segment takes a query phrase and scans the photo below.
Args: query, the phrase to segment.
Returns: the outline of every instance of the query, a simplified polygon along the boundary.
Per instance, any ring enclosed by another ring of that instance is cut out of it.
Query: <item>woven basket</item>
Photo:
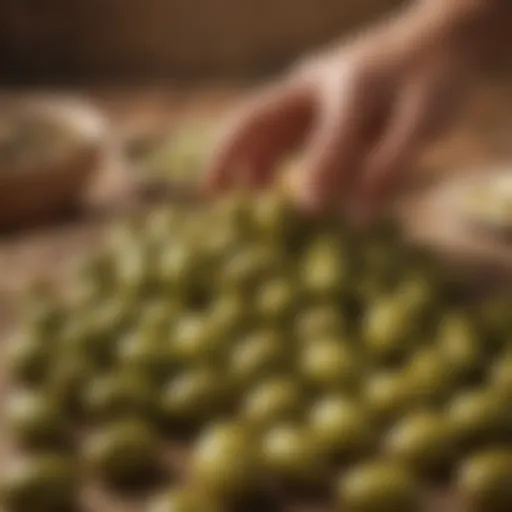
[[[0,227],[4,229],[16,227],[21,224],[42,220],[74,205],[79,201],[90,178],[100,162],[104,153],[105,129],[102,118],[86,104],[76,101],[56,100],[48,98],[32,98],[9,101],[9,108],[17,108],[25,110],[36,116],[46,116],[78,134],[78,145],[67,153],[47,161],[34,163],[28,166],[0,170]]]

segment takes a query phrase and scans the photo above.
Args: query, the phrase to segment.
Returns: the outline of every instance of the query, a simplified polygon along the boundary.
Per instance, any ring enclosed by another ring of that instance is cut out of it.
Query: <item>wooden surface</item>
[[[0,239],[0,306],[0,322],[8,326],[17,293],[27,281],[37,276],[47,276],[57,280],[62,279],[66,267],[74,258],[98,244],[108,219],[95,215],[98,205],[119,204],[118,199],[124,197],[127,191],[124,170],[117,164],[108,165],[99,176],[91,195],[95,208],[85,210],[63,222],[35,230],[3,235]],[[411,182],[411,200],[413,204],[422,204],[415,199],[424,195],[416,195],[425,185],[462,172],[469,167],[476,167],[512,156],[510,144],[512,125],[509,120],[512,110],[510,90],[507,83],[483,88],[467,113],[466,118],[451,137],[425,154]],[[120,91],[93,91],[88,93],[95,102],[107,112],[120,139],[162,127],[178,126],[181,121],[192,117],[215,116],[229,108],[243,91],[236,89],[223,87],[204,91],[175,92],[158,90]],[[102,495],[92,491],[88,510],[92,512],[106,512],[115,511],[138,512],[140,508],[137,503],[105,499]],[[455,507],[442,501],[432,504],[432,509],[453,511]],[[443,222],[427,213],[422,217],[430,227]],[[7,377],[6,371],[0,372],[0,390]]]

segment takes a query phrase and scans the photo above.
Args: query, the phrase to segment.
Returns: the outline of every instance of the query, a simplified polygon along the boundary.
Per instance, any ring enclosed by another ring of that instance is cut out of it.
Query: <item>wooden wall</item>
[[[43,80],[140,79],[164,77],[185,78],[220,76],[236,77],[261,74],[278,68],[306,50],[330,40],[374,19],[399,4],[401,0],[0,0],[0,71],[3,82]]]
[[[321,44],[383,13],[400,0],[0,0],[0,71],[4,78],[38,78],[124,77],[141,78],[147,76],[189,77],[215,75],[241,76],[258,74],[279,67],[310,47]]]

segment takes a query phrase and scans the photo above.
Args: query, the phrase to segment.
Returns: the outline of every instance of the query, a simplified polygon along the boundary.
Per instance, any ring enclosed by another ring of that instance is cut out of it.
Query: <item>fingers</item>
[[[304,173],[301,185],[299,201],[306,210],[316,212],[330,208],[340,204],[350,188],[349,182],[361,163],[363,154],[362,128],[365,122],[364,112],[366,107],[360,90],[355,83],[337,83],[330,84],[330,88],[324,92],[320,112],[306,151]]]
[[[433,100],[433,90],[428,83],[419,86],[415,86],[406,91],[393,116],[384,134],[377,143],[361,172],[361,179],[356,191],[357,201],[353,215],[356,222],[364,224],[368,223],[380,212],[393,196],[405,174],[409,171],[419,150],[433,128],[437,114]]]
[[[243,107],[227,125],[227,129],[216,148],[207,171],[206,188],[211,191],[219,191],[241,181],[250,186],[262,186],[270,179],[275,162],[295,143],[305,130],[312,111],[311,91],[302,83],[279,83],[268,88],[258,94]],[[240,181],[240,173],[245,174]]]

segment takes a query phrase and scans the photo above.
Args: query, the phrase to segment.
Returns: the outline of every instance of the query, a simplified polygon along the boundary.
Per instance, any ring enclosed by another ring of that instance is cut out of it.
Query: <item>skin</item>
[[[507,35],[512,15],[511,3],[505,0],[421,0],[413,3],[402,12],[352,39],[302,60],[289,71],[247,99],[226,123],[225,131],[210,161],[206,186],[210,193],[217,193],[235,186],[264,187],[272,181],[277,164],[292,151],[299,151],[304,158],[298,182],[297,199],[305,211],[335,210],[363,223],[370,221],[390,203],[419,152],[432,138],[441,135],[455,118],[473,84],[481,63],[496,50],[496,35]]]

